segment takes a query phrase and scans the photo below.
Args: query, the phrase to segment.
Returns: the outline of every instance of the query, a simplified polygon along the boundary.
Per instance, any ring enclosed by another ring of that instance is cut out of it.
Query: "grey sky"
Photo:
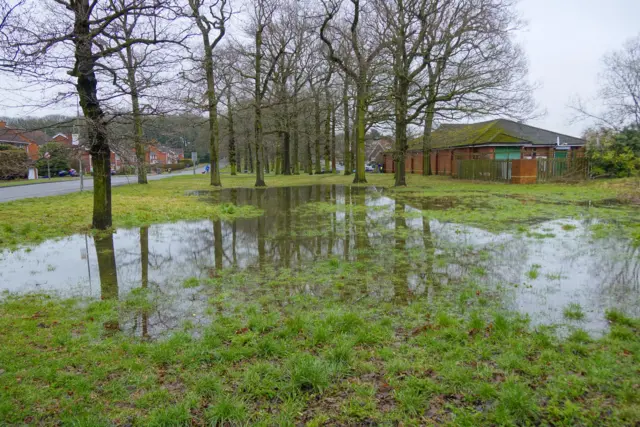
[[[569,107],[572,98],[579,96],[583,99],[590,99],[596,96],[598,74],[601,69],[601,59],[605,53],[621,47],[626,40],[639,34],[640,0],[520,0],[518,7],[522,18],[527,22],[527,28],[519,34],[518,38],[524,49],[529,61],[530,79],[541,86],[535,93],[536,102],[546,115],[529,123],[533,125],[578,137],[590,122],[570,123],[574,114]],[[0,88],[0,116],[15,116],[20,114],[43,115],[54,113],[74,114],[75,110],[58,106],[37,110],[11,107],[21,96],[14,91],[6,91],[10,78],[4,74]],[[33,93],[28,95],[33,98]]]
[[[620,48],[626,40],[640,34],[640,25],[637,20],[640,15],[640,0],[521,0],[519,7],[522,18],[528,22],[527,30],[521,34],[520,40],[528,57],[531,80],[541,85],[534,95],[540,107],[547,110],[546,116],[529,123],[551,130],[579,136],[589,122],[570,123],[574,113],[568,106],[573,96],[579,96],[584,99],[595,97],[597,90],[597,79],[601,68],[603,55],[612,50]]]

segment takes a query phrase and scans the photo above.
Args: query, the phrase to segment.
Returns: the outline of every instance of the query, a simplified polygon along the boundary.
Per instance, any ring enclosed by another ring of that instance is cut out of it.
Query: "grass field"
[[[406,251],[401,242],[424,236],[406,228],[405,212],[398,212],[393,230],[380,229],[373,232],[392,233],[396,247],[362,246],[350,262],[333,255],[295,268],[219,269],[204,278],[193,277],[173,286],[195,294],[195,300],[206,305],[204,327],[186,316],[178,328],[158,339],[124,332],[148,319],[154,309],[153,284],[99,300],[65,299],[42,294],[0,296],[0,425],[139,425],[170,426],[211,425],[612,425],[636,425],[640,419],[640,321],[614,309],[605,311],[610,328],[598,339],[579,327],[585,312],[579,304],[567,304],[561,315],[575,326],[560,334],[557,326],[532,326],[531,321],[504,305],[510,290],[486,288],[486,273],[477,268],[444,286],[425,273],[457,261],[460,256],[489,257],[490,253]],[[640,241],[638,207],[633,205],[635,181],[613,181],[573,185],[538,185],[524,186],[468,183],[441,178],[409,176],[409,186],[388,194],[422,208],[422,216],[499,231],[508,229],[526,233],[530,224],[550,218],[594,218],[593,237],[615,233]],[[114,188],[114,227],[125,227],[188,219],[249,217],[261,214],[259,208],[205,203],[187,191],[209,189],[206,176],[170,178],[143,186],[132,185]],[[10,247],[87,230],[91,215],[91,194],[76,194],[0,204],[0,244]],[[350,177],[326,176],[267,177],[267,185],[349,184]],[[311,224],[333,207],[317,202],[297,213]],[[355,237],[367,239],[365,211],[353,206]],[[253,176],[223,176],[224,187],[252,186]],[[418,274],[428,291],[415,296],[408,287],[408,276]],[[370,175],[369,185],[392,187],[390,175]],[[310,233],[328,233],[328,226],[315,222]],[[538,278],[538,267],[534,266],[526,273],[531,280]],[[384,268],[379,259],[394,259],[394,268]],[[455,201],[445,210],[441,203]]]
[[[626,200],[637,201],[640,191],[634,181],[610,181],[572,184],[511,185],[457,181],[446,177],[424,177],[410,174],[408,178],[409,186],[398,191],[420,197],[454,196],[459,197],[485,197],[492,205],[489,210],[475,210],[471,213],[463,207],[438,215],[447,215],[447,219],[471,222],[477,219],[493,226],[505,226],[509,220],[522,220],[556,216],[562,209],[567,216],[576,215],[582,208],[571,203],[584,203],[608,200]],[[130,185],[113,188],[113,227],[132,227],[180,220],[250,215],[256,213],[253,209],[240,210],[204,204],[187,193],[192,190],[215,189],[208,184],[209,177],[201,174],[174,177],[152,182],[146,185]],[[84,192],[58,196],[13,201],[0,204],[0,248],[40,242],[47,239],[88,231],[91,223],[92,192]],[[318,184],[351,184],[352,177],[338,175],[318,175],[280,176],[266,175],[267,186],[282,186]],[[253,187],[255,176],[242,174],[236,176],[222,175],[223,188],[242,187]],[[390,188],[393,184],[393,176],[385,174],[370,174],[367,185]],[[495,221],[495,213],[502,215],[504,221]],[[548,202],[547,206],[532,202]],[[499,204],[505,204],[501,210]]]

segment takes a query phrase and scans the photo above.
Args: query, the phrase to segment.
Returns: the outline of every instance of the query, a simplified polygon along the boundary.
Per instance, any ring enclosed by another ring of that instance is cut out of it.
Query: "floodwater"
[[[148,290],[152,303],[141,316],[135,315],[121,324],[131,333],[144,336],[156,336],[180,326],[187,320],[195,324],[207,322],[208,299],[200,287],[184,287],[184,280],[191,278],[207,279],[225,270],[303,269],[316,261],[334,258],[344,261],[370,263],[387,272],[389,277],[380,276],[380,287],[384,287],[392,274],[395,284],[368,297],[397,300],[399,304],[423,297],[465,280],[473,280],[493,291],[507,307],[529,315],[533,324],[561,324],[580,327],[597,335],[608,328],[603,314],[607,308],[617,308],[633,316],[640,316],[640,249],[620,236],[593,240],[586,221],[559,219],[538,224],[528,233],[497,233],[465,225],[442,222],[423,216],[422,209],[449,209],[457,202],[452,198],[425,198],[418,202],[396,201],[392,195],[375,188],[355,188],[340,186],[307,186],[303,187],[255,189],[226,189],[222,191],[193,193],[205,203],[253,204],[265,212],[258,218],[216,221],[179,222],[132,229],[121,229],[107,237],[76,235],[13,251],[0,252],[0,290],[12,293],[45,292],[98,299],[125,299],[142,289]],[[571,303],[580,305],[584,313],[583,320],[564,319],[563,310]]]

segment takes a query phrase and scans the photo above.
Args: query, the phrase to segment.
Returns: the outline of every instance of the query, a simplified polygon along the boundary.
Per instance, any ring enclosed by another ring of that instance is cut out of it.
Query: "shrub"
[[[592,147],[587,154],[590,160],[592,167],[592,174],[596,176],[627,177],[636,176],[640,175],[640,128],[631,126],[619,133],[608,137],[597,147]]]
[[[23,178],[27,176],[29,160],[26,151],[6,145],[0,145],[0,179],[4,180],[9,179]]]
[[[71,154],[70,149],[64,145],[56,142],[50,142],[40,146],[39,151],[40,158],[36,163],[38,170],[40,176],[48,176],[48,171],[50,170],[51,176],[55,176],[61,171],[70,169]],[[48,161],[43,156],[48,152],[51,156]]]

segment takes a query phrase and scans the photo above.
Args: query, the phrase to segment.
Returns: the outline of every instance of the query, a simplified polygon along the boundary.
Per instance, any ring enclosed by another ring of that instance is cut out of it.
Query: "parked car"
[[[375,171],[375,167],[369,164],[368,164],[366,165],[365,166],[365,172],[373,172]]]

